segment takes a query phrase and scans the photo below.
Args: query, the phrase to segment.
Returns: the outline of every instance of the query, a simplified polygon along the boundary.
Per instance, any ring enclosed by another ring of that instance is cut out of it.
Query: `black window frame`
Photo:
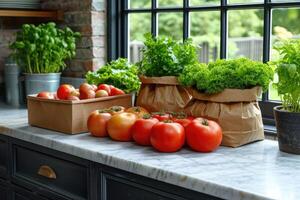
[[[220,11],[220,59],[227,59],[228,28],[228,11],[233,10],[262,9],[264,14],[263,37],[263,62],[268,62],[270,58],[272,26],[272,9],[281,8],[300,8],[300,2],[274,2],[270,0],[266,0],[262,3],[236,3],[232,4],[228,3],[228,0],[220,0],[220,5],[189,6],[189,0],[182,0],[183,2],[182,7],[158,7],[158,0],[151,0],[151,8],[129,8],[129,0],[109,0],[107,3],[108,20],[107,21],[107,45],[108,49],[107,56],[108,61],[114,60],[120,57],[128,57],[128,15],[132,13],[151,13],[151,31],[153,35],[157,35],[158,29],[158,13],[175,12],[181,12],[183,15],[183,40],[189,37],[189,13],[199,11]],[[273,133],[274,129],[271,127],[275,125],[273,114],[273,107],[279,105],[280,101],[275,101],[269,100],[268,91],[262,95],[262,100],[259,102],[263,117],[264,124],[271,129],[266,128],[267,132]]]

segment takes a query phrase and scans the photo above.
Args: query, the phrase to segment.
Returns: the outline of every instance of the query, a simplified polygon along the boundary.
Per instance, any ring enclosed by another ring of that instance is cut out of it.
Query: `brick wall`
[[[15,40],[15,34],[17,30],[17,27],[8,25],[6,24],[5,20],[0,18],[0,100],[3,95],[4,91],[4,65],[5,59],[10,53],[10,51],[8,47],[11,42]]]
[[[105,7],[106,9],[105,0],[63,0],[65,1],[57,0],[45,0],[42,4],[42,8],[45,9],[61,10],[64,11],[64,20],[61,26],[69,26],[72,30],[80,32],[82,36],[80,40],[77,45],[77,53],[76,57],[72,61],[68,62],[68,68],[64,71],[64,76],[79,77],[83,77],[86,71],[95,70],[106,62],[105,40],[106,28],[105,20],[106,16]]]
[[[43,0],[42,5],[42,9],[53,10],[60,10],[64,11],[64,20],[58,24],[61,26],[68,26],[72,29],[81,33],[82,37],[77,45],[77,54],[75,58],[67,62],[67,69],[64,71],[63,76],[76,77],[83,77],[86,71],[91,70],[95,70],[106,62],[106,52],[105,48],[106,34],[106,0]],[[14,40],[16,31],[20,28],[23,23],[33,23],[37,24],[42,21],[38,19],[12,18],[0,18],[0,94],[3,93],[3,77],[4,59],[8,56],[10,52],[8,48],[9,43]]]
[[[8,47],[11,42],[15,40],[15,34],[16,30],[14,29],[6,30],[0,29],[0,66],[3,66],[1,67],[0,68],[0,80],[1,84],[4,80],[3,79],[3,75],[4,63],[5,59],[10,53],[10,51]]]

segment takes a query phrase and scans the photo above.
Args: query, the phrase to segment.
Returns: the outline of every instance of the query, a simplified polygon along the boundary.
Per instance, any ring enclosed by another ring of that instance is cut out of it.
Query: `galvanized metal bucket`
[[[58,88],[60,84],[60,79],[61,73],[48,73],[42,74],[44,73],[38,74],[33,74],[25,73],[25,82],[26,94],[28,95],[32,94],[36,94],[42,91],[55,92]]]
[[[5,86],[6,94],[6,103],[12,106],[17,107],[18,107],[23,104],[23,95],[22,84],[19,78],[20,78],[21,70],[19,66],[17,64],[12,58],[13,57],[8,57],[5,62],[4,75]]]

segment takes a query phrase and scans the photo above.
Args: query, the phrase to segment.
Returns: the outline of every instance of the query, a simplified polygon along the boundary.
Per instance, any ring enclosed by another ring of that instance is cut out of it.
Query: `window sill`
[[[275,126],[273,125],[264,125],[264,131],[266,139],[277,140],[277,131]]]

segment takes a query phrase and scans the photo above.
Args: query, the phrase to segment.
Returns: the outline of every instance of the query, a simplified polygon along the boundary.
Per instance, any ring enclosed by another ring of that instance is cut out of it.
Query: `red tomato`
[[[111,118],[112,117],[110,113],[109,113],[104,110],[96,110],[90,114],[88,118],[87,125],[88,129],[91,134],[92,135],[96,137],[104,137],[108,135],[107,132],[106,127],[107,129],[107,123]]]
[[[108,94],[109,96],[111,92],[111,89],[109,85],[105,84],[102,84],[98,85],[97,91],[98,90],[105,90]]]
[[[79,98],[82,99],[90,99],[95,98],[96,93],[95,92],[94,90],[84,90],[80,91],[80,95]]]
[[[142,118],[137,120],[131,129],[132,136],[134,140],[137,144],[142,145],[148,146],[151,145],[150,138],[152,128],[155,124],[159,122],[158,119],[154,118]]]
[[[217,123],[213,121],[202,118],[195,118],[186,128],[186,137],[188,145],[194,150],[196,151],[203,152],[210,152],[214,150],[221,144],[222,138],[222,132],[221,128],[218,123]]]
[[[69,94],[73,92],[74,90],[75,92],[75,88],[71,85],[67,84],[64,84],[60,86],[57,91],[57,96],[59,99],[63,99],[63,100],[68,98]]]
[[[109,96],[108,92],[105,90],[97,90],[95,94],[96,99],[97,98],[101,97],[105,97]]]
[[[172,118],[172,121],[176,122],[180,124],[185,128],[194,120],[194,117],[190,116],[188,117],[182,118],[178,117]]]
[[[145,114],[149,114],[149,113],[145,108],[138,106],[134,106],[136,107],[131,107],[126,109],[125,112],[127,112],[135,114],[137,117],[138,118],[142,118]]]
[[[107,130],[109,135],[113,140],[122,141],[131,141],[132,139],[131,128],[134,124],[137,118],[135,117],[137,116],[131,113],[130,113],[122,112],[124,113],[117,114],[113,116],[112,117],[108,122],[107,125]]]
[[[159,122],[153,126],[152,129],[150,139],[152,146],[159,151],[164,152],[175,152],[181,149],[185,142],[185,131],[183,127],[183,126],[178,123],[172,122]]]
[[[118,95],[122,95],[126,93],[122,90],[118,88],[113,87],[112,89],[111,87],[111,90],[110,95],[113,96]]]
[[[69,95],[66,100],[73,100],[71,101],[75,100],[78,101],[76,100],[80,100],[79,97],[71,95]]]
[[[82,83],[79,88],[79,91],[80,93],[84,91],[86,92],[90,90],[93,90],[94,92],[94,90],[93,86],[87,83]]]
[[[154,112],[153,114],[152,112],[152,117],[158,119],[160,121],[170,120],[172,116],[170,114],[162,112]]]
[[[54,94],[46,91],[41,91],[43,92],[38,93],[37,97],[47,99],[55,99],[54,95],[52,95]]]

